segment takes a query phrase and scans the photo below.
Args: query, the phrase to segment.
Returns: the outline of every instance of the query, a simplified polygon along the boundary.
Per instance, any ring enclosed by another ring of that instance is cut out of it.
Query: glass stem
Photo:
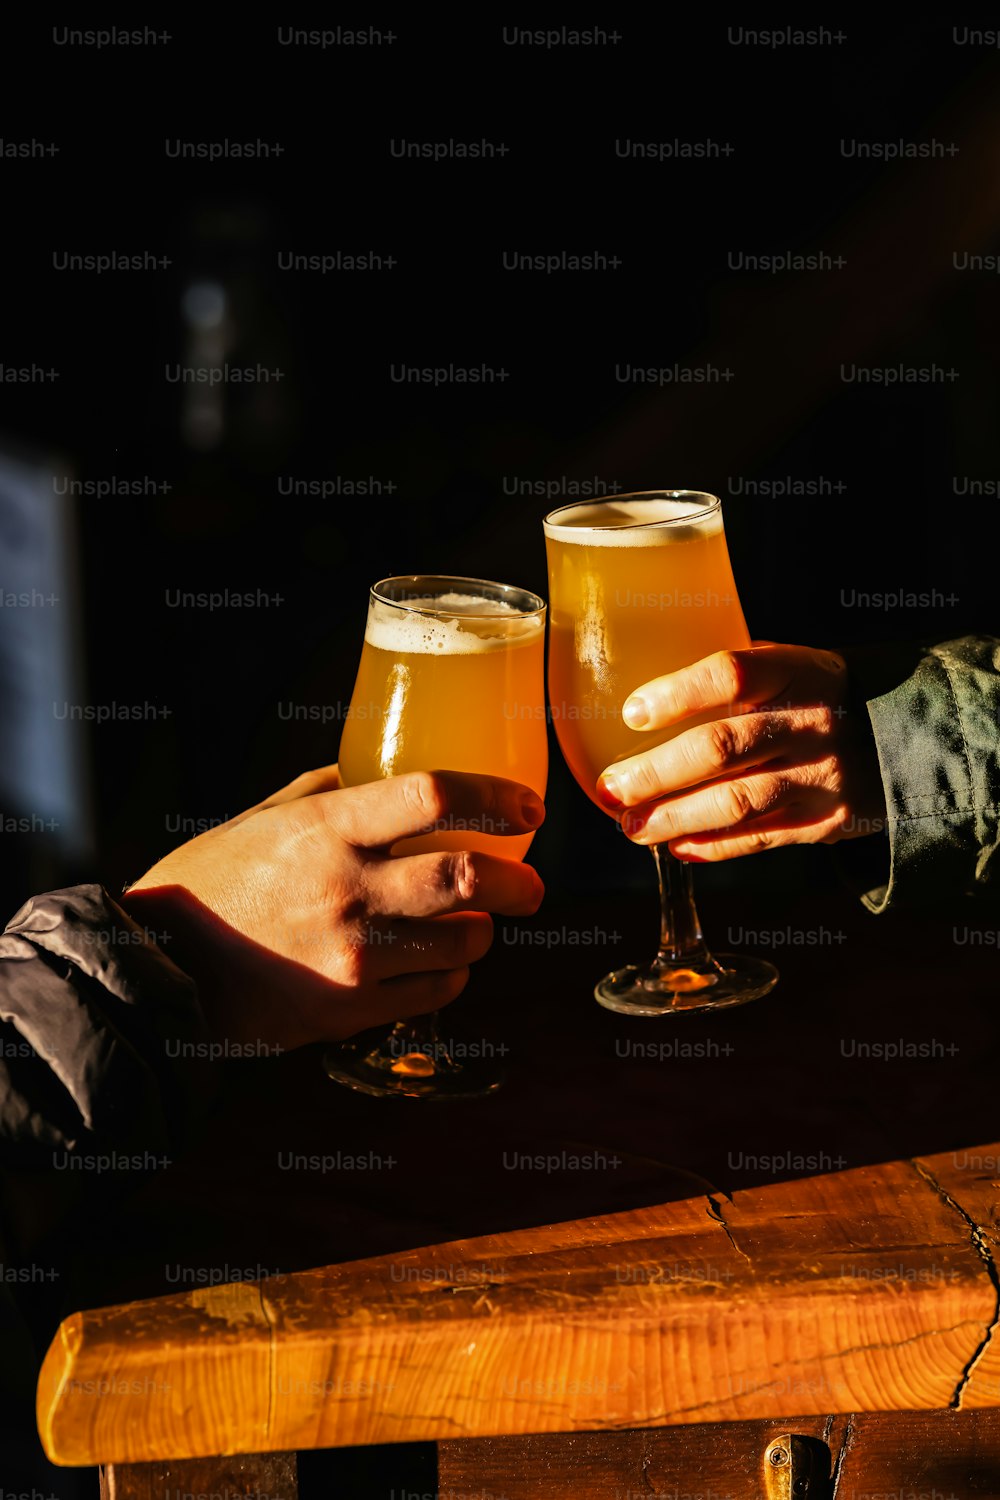
[[[675,965],[710,959],[694,900],[691,866],[679,860],[671,854],[666,844],[651,845],[651,852],[656,864],[661,906],[661,929],[657,965]]]
[[[410,1051],[419,1051],[429,1044],[439,1042],[438,1028],[439,1012],[435,1011],[395,1022],[390,1038],[390,1047],[401,1056]]]

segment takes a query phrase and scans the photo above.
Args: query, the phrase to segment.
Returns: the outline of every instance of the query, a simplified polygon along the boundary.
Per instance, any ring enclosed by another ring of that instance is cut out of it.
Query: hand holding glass
[[[547,756],[543,669],[545,603],[535,595],[506,585],[475,579],[414,575],[383,580],[372,588],[362,656],[338,758],[342,785],[351,786],[413,771],[445,769],[507,778],[545,796]],[[503,1076],[482,1048],[462,1058],[439,1035],[435,1016],[400,1022],[384,1040],[365,1049],[353,1042],[327,1051],[328,1075],[363,1093],[417,1097],[470,1097],[493,1091]],[[433,830],[393,845],[393,855],[462,850],[510,860],[523,860],[533,834],[514,834],[485,818]]]

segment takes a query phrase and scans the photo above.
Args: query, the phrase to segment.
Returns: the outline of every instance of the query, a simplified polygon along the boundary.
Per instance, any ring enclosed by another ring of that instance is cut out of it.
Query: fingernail
[[[596,788],[599,799],[607,807],[613,810],[619,810],[623,805],[620,793],[620,787],[615,777],[606,773],[602,773],[598,780]]]
[[[648,814],[632,812],[626,813],[621,822],[621,826],[627,837],[634,841],[644,832],[648,819]]]
[[[527,823],[529,827],[536,828],[540,825],[544,817],[544,806],[537,797],[529,796],[522,799],[521,812],[523,821]]]
[[[640,697],[631,697],[625,701],[622,712],[624,720],[631,728],[643,728],[649,721],[648,709],[644,700]]]

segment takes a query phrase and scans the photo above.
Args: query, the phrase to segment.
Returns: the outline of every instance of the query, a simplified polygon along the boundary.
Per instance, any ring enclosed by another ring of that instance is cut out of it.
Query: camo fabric
[[[959,893],[992,898],[1000,893],[998,849],[1000,833],[1000,638],[983,635],[973,635],[923,648],[906,676],[897,675],[896,684],[863,696],[875,738],[886,798],[889,866],[882,877],[860,893],[869,910],[880,913],[897,906]],[[871,676],[869,659],[861,665],[859,677]],[[852,670],[851,652],[844,651]]]

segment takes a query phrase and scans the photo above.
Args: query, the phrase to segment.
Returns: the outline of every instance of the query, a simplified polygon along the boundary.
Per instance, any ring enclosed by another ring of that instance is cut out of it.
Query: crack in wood
[[[831,1477],[830,1494],[830,1500],[837,1500],[837,1494],[843,1467],[854,1437],[854,1414],[849,1412],[841,1445],[835,1460]]]
[[[276,1367],[276,1326],[264,1295],[262,1284],[258,1281],[257,1286],[261,1313],[268,1328],[269,1337],[268,1344],[267,1401],[265,1423],[265,1447],[270,1438],[274,1412],[275,1373]]]
[[[969,1229],[971,1243],[982,1261],[994,1291],[994,1306],[993,1315],[981,1339],[963,1368],[949,1404],[950,1409],[961,1410],[964,1395],[976,1367],[990,1345],[995,1331],[1000,1323],[1000,1276],[987,1242],[984,1229],[938,1181],[928,1167],[919,1159],[911,1159],[910,1164],[921,1178],[925,1181],[944,1203],[957,1212]]]
[[[652,1453],[648,1445],[644,1445],[640,1466],[640,1478],[646,1492],[656,1497],[657,1493],[654,1486],[650,1480],[648,1472],[652,1463]]]
[[[714,1195],[708,1194],[707,1199],[709,1204],[708,1215],[722,1226],[735,1251],[751,1264],[751,1257],[737,1244],[724,1215]]]
[[[805,1358],[783,1361],[782,1368],[798,1365],[807,1365],[842,1358],[864,1352],[889,1352],[928,1338],[948,1335],[970,1326],[979,1326],[976,1320],[966,1319],[955,1325],[940,1329],[927,1329],[909,1337],[890,1342],[875,1342],[836,1350],[829,1353],[818,1353]]]
[[[408,1411],[398,1412],[386,1410],[385,1415],[393,1420],[403,1422],[410,1420],[414,1415],[420,1422],[435,1423],[447,1423],[462,1433],[468,1433],[468,1427],[452,1416],[442,1413],[412,1413]],[[433,1441],[449,1441],[447,1438],[436,1439]]]

